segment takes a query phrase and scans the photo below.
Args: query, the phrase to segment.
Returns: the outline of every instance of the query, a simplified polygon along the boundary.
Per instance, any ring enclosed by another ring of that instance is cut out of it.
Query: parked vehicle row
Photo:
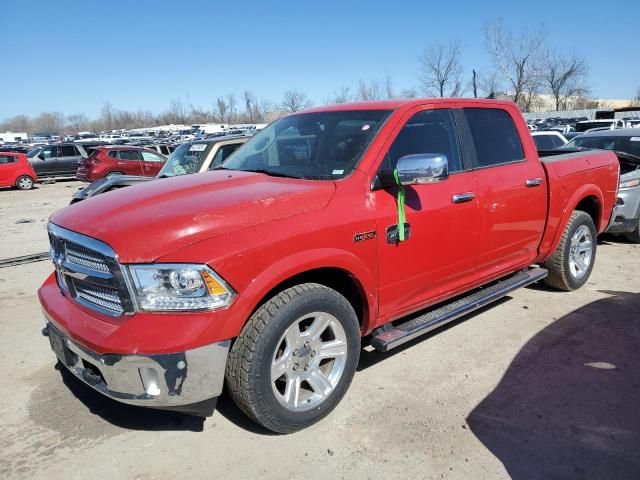
[[[96,181],[74,193],[71,204],[100,194],[152,180],[156,178],[164,178],[208,171],[218,167],[239,147],[248,140],[248,137],[219,137],[215,139],[185,143],[179,146],[168,159],[155,177],[124,175],[115,176],[111,175]]]
[[[510,102],[469,99],[418,99],[324,106],[281,118],[254,136],[214,171],[150,182],[68,206],[52,215],[49,226],[51,253],[56,269],[38,290],[54,357],[81,381],[115,401],[209,416],[226,382],[228,393],[247,416],[268,429],[286,434],[306,427],[328,415],[345,395],[355,371],[364,341],[384,352],[500,298],[515,289],[541,280],[560,290],[576,290],[587,282],[596,262],[597,236],[608,226],[616,200],[620,165],[614,153],[598,150],[540,157],[520,111]],[[192,144],[180,172],[197,171],[198,159]]]

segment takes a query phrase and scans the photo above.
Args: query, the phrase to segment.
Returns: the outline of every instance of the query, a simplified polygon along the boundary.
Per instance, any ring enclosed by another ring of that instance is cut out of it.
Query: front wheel
[[[595,261],[597,246],[597,235],[594,223],[590,215],[585,212],[576,210],[572,214],[566,226],[561,239],[552,257],[542,265],[550,271],[544,282],[554,288],[567,291],[575,290],[583,286],[587,281],[592,271]]]
[[[357,317],[350,303],[336,291],[318,284],[303,284],[288,289],[272,298],[257,310],[234,343],[227,364],[226,375],[229,391],[236,404],[252,419],[266,428],[279,433],[290,433],[307,427],[323,418],[340,402],[350,384],[358,363],[360,348],[360,335]]]
[[[625,234],[626,239],[631,242],[633,243],[640,244],[640,219],[638,219],[638,224],[633,231]]]
[[[15,185],[17,189],[22,190],[29,190],[33,188],[34,184],[34,182],[32,178],[26,175],[24,175],[19,177],[16,181]]]

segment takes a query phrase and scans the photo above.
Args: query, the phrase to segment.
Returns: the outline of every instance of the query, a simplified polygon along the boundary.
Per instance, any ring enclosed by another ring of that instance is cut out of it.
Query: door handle
[[[533,187],[540,186],[542,183],[542,179],[540,178],[534,178],[532,179],[527,179],[525,183],[526,187]]]
[[[465,192],[467,193],[454,194],[452,197],[452,202],[455,203],[461,203],[468,202],[474,199],[475,197],[475,193],[471,192]]]

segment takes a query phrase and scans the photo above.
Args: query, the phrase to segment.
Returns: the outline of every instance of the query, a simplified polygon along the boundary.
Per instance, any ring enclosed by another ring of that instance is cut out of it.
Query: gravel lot
[[[307,430],[288,436],[271,435],[247,421],[225,396],[214,416],[207,420],[126,406],[109,401],[55,367],[54,356],[40,330],[44,324],[35,292],[52,268],[48,261],[0,269],[0,378],[5,379],[0,408],[0,478],[59,479],[112,478],[116,479],[221,478],[331,479],[336,478],[515,478],[640,479],[640,274],[640,247],[608,238],[600,243],[596,267],[588,285],[575,293],[559,293],[537,286],[520,290],[496,305],[388,354],[364,351],[358,373],[345,399],[327,419]],[[52,211],[67,204],[79,182],[61,182],[29,192],[0,191],[0,258],[46,251],[46,219]]]

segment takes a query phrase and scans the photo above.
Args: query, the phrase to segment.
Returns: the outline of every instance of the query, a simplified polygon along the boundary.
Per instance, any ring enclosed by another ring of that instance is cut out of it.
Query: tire
[[[16,188],[19,190],[28,190],[32,189],[34,185],[34,179],[27,175],[19,176],[15,183]]]
[[[360,351],[360,334],[358,320],[351,304],[339,293],[322,285],[309,283],[295,286],[275,295],[254,313],[231,348],[226,368],[226,382],[231,396],[240,409],[258,424],[277,433],[291,433],[307,427],[319,421],[333,410],[347,391],[357,367]],[[321,358],[329,353],[329,344],[335,357]]]
[[[565,291],[573,291],[583,286],[587,281],[592,271],[596,259],[597,241],[597,235],[594,223],[590,215],[585,212],[576,210],[571,215],[555,252],[543,265],[550,272],[544,281],[548,286]]]
[[[123,173],[121,172],[117,172],[118,171],[114,172],[109,172],[106,176],[106,178],[112,178],[114,177],[123,175]]]

